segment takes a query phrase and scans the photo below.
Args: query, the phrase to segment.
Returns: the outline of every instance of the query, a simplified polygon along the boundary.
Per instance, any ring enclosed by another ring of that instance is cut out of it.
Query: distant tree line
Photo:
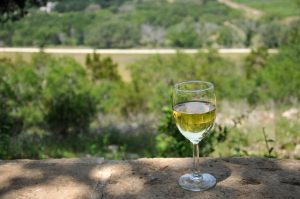
[[[36,46],[43,47],[48,45],[55,46],[88,46],[96,48],[171,47],[193,48],[214,47],[250,47],[262,44],[269,48],[276,48],[282,44],[286,43],[287,33],[293,24],[283,24],[279,19],[272,17],[267,17],[259,21],[255,21],[244,18],[242,13],[231,9],[215,1],[201,1],[191,0],[183,2],[179,1],[169,2],[164,0],[152,1],[140,1],[118,0],[111,1],[105,0],[74,1],[69,0],[64,1],[57,1],[54,11],[50,13],[42,12],[29,6],[31,12],[21,20],[13,22],[9,21],[1,25],[0,34],[0,46]],[[8,10],[10,10],[10,5],[15,9],[19,10],[22,16],[27,5],[41,5],[38,3],[43,1],[24,1],[20,8],[15,4],[5,4],[5,2],[15,2],[13,1],[0,1],[4,6],[1,15],[4,21],[5,17],[15,18],[10,14],[16,13]]]

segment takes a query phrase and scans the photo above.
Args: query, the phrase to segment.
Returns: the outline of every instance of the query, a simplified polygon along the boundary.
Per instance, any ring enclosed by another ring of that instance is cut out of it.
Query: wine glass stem
[[[200,172],[199,163],[199,144],[197,143],[198,144],[193,144],[193,177],[198,178],[201,180],[202,176]]]

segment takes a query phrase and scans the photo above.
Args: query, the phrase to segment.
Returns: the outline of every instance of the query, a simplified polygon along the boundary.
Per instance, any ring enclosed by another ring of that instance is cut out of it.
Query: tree
[[[96,113],[96,98],[91,94],[92,83],[88,80],[86,72],[83,67],[74,60],[70,58],[63,58],[55,59],[51,58],[46,62],[42,63],[40,59],[37,59],[37,65],[41,65],[46,64],[47,70],[44,76],[43,83],[44,81],[43,89],[42,104],[44,111],[44,123],[46,130],[54,135],[58,135],[63,138],[64,138],[70,135],[77,135],[81,133],[88,133],[89,125]]]
[[[0,139],[2,138],[1,136],[6,135],[14,135],[19,133],[22,125],[22,122],[20,122],[19,118],[14,117],[11,113],[15,108],[12,103],[12,99],[16,101],[16,95],[9,81],[9,77],[11,76],[11,71],[13,71],[14,66],[10,60],[4,58],[5,59],[1,58],[0,61]]]
[[[195,24],[192,19],[188,19],[170,28],[167,34],[167,38],[168,38],[172,46],[177,47],[188,47],[190,48],[201,47],[202,45],[201,37],[197,34],[195,27]]]
[[[271,20],[273,21],[266,21],[266,24],[262,25],[260,28],[260,32],[262,41],[265,46],[269,48],[278,48],[281,44],[284,37],[284,31],[285,27],[284,27],[279,23],[277,21]]]
[[[219,44],[227,48],[229,48],[233,46],[236,35],[235,36],[231,28],[225,27],[224,27],[220,30],[219,35],[217,40],[218,44]]]
[[[153,26],[149,24],[142,24],[141,27],[141,33],[142,37],[141,39],[141,43],[147,46],[154,46],[154,47],[158,46],[162,46],[164,42],[165,38],[165,30],[163,27],[157,26]]]
[[[88,27],[85,33],[85,44],[95,47],[104,48],[129,48],[137,45],[140,39],[140,31],[137,25],[131,23],[126,21],[120,20],[109,20],[99,24],[98,22],[97,22]]]
[[[113,60],[109,57],[108,57],[101,59],[99,54],[93,53],[92,55],[88,54],[86,58],[86,65],[90,73],[91,77],[93,81],[97,81],[105,79],[115,81],[119,81],[122,79],[121,78],[118,72],[118,65],[112,61]]]
[[[252,50],[251,54],[246,57],[245,64],[246,76],[248,79],[250,78],[256,74],[265,67],[267,62],[268,56],[268,49],[265,47],[260,47],[260,48]]]
[[[288,46],[298,45],[300,42],[300,20],[298,20],[291,24],[291,25],[286,36],[286,40],[287,40],[285,45]]]
[[[27,10],[30,7],[36,6],[38,7],[46,4],[47,0],[1,0],[0,3],[0,22],[5,22],[9,20],[17,20],[23,17],[28,13]]]
[[[292,27],[289,31],[288,35],[288,39],[287,43],[282,45],[279,49],[279,53],[271,57],[267,63],[265,69],[261,71],[260,75],[258,78],[260,84],[263,89],[262,93],[268,96],[277,101],[282,101],[291,102],[295,99],[300,100],[300,80],[299,82],[300,76],[300,25],[299,27],[300,21],[297,21]]]

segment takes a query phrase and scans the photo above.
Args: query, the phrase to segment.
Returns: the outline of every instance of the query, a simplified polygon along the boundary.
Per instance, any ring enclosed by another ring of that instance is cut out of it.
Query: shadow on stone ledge
[[[107,162],[101,166],[103,171],[107,173],[109,177],[103,182],[103,190],[102,188],[103,198],[191,198],[193,195],[199,197],[199,193],[193,193],[182,189],[178,184],[178,178],[183,174],[190,171],[192,167],[192,159],[188,158],[169,158],[165,159],[161,158],[155,159],[141,159],[134,161],[124,161],[121,165],[119,161],[113,161]],[[231,170],[218,159],[210,159],[206,158],[201,160],[201,170],[212,174],[216,177],[218,182],[221,182],[227,179],[231,174]],[[221,197],[223,191],[227,192],[232,190],[232,188],[224,188],[218,192]],[[213,195],[219,194],[217,193]]]
[[[103,159],[91,158],[93,159],[54,159],[35,161],[37,160],[27,160],[5,161],[0,161],[0,199],[10,198],[51,198],[85,198],[86,193],[93,195],[97,194],[93,188],[94,184],[98,182],[97,175],[97,168],[103,161]]]
[[[169,198],[252,198],[258,199],[261,198],[299,198],[300,194],[300,161],[294,160],[281,160],[261,158],[219,158],[215,159],[207,158],[201,158],[200,162],[202,171],[213,174],[217,179],[218,183],[214,188],[204,192],[191,192],[181,189],[178,184],[178,178],[183,174],[190,171],[192,163],[192,158],[156,158],[152,159],[142,159],[127,161],[104,161],[100,159],[69,159],[34,161],[27,160],[5,161],[0,162],[0,198],[6,199],[31,198],[83,198],[100,199],[143,198],[156,199]]]
[[[192,192],[186,191],[180,188],[177,182],[180,175],[190,171],[192,160],[187,158],[169,159],[142,159],[135,161],[125,161],[121,164],[117,161],[110,161],[103,164],[101,169],[107,174],[105,180],[102,181],[101,190],[102,195],[101,198],[114,198],[118,199],[125,198],[202,198],[274,198],[298,198],[300,194],[299,184],[300,180],[300,162],[296,160],[279,160],[263,158],[221,158],[217,159],[201,158],[201,171],[213,174],[218,180],[216,187],[205,192]]]

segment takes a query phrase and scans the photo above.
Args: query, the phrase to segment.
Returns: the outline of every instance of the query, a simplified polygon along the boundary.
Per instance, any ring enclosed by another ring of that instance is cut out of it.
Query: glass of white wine
[[[193,172],[182,175],[179,179],[179,185],[186,190],[195,191],[204,191],[215,186],[216,182],[216,178],[210,174],[206,173],[201,173],[199,170],[199,142],[210,133],[213,127],[216,116],[216,99],[214,90],[214,86],[212,83],[203,81],[186,81],[174,85],[173,92],[173,116],[177,127],[183,136],[189,140],[193,145]]]

